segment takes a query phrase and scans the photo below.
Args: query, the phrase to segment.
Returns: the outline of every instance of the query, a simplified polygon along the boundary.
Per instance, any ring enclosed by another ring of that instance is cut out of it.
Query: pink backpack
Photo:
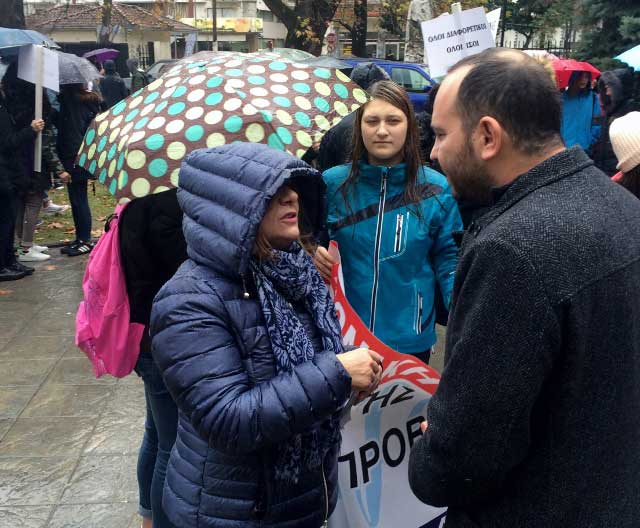
[[[80,303],[76,316],[76,346],[83,350],[92,362],[95,376],[100,377],[106,373],[116,377],[124,377],[132,371],[138,359],[140,345],[145,325],[130,322],[130,309],[124,274],[120,258],[118,230],[118,216],[125,209],[125,204],[116,207],[113,217],[108,225],[108,229],[100,238],[89,257],[83,280],[84,300]]]

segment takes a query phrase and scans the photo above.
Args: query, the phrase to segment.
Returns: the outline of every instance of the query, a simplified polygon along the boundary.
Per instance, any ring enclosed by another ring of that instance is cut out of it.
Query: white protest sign
[[[362,402],[350,408],[348,420],[343,420],[341,449],[338,461],[339,495],[336,507],[329,520],[329,528],[440,528],[447,510],[433,507],[420,502],[413,494],[408,483],[408,466],[410,450],[414,442],[421,437],[420,423],[425,420],[427,405],[439,382],[439,373],[412,356],[398,353],[380,342],[368,329],[349,304],[345,295],[341,271],[337,264],[331,279],[331,288],[345,345],[368,346],[383,356],[384,372],[378,389]],[[339,260],[336,244],[331,242],[330,252]]]
[[[42,119],[42,88],[45,87],[57,92],[59,91],[59,78],[58,55],[54,52],[39,45],[22,46],[19,51],[18,77],[28,82],[35,84],[35,102],[34,115],[35,119]],[[40,131],[36,138],[34,150],[34,172],[41,172],[42,134]]]
[[[22,46],[19,51],[18,77],[30,83],[37,84],[40,71],[42,72],[42,86],[59,93],[59,80],[58,57],[57,53],[41,46],[30,45],[28,46]],[[42,54],[42,68],[38,68],[38,49]]]
[[[495,47],[495,40],[492,34],[483,8],[476,8],[449,15],[444,15],[428,21],[423,21],[421,25],[425,47],[425,55],[428,59],[431,76],[437,78],[445,75],[450,67],[463,58],[480,52],[491,47]]]
[[[496,41],[500,20],[501,12],[501,8],[498,8],[486,13],[486,17],[493,35],[494,42]]]

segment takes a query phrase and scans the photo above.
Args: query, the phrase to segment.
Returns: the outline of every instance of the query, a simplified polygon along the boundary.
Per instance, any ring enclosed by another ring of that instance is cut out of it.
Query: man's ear
[[[483,161],[489,161],[499,155],[504,146],[505,140],[507,139],[504,130],[497,120],[492,117],[484,116],[479,121],[475,131],[475,145],[477,153]]]

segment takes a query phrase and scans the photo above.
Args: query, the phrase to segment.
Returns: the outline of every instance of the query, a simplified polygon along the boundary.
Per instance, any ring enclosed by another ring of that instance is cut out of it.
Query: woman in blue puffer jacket
[[[419,148],[419,131],[411,103],[404,89],[391,81],[379,81],[368,89],[372,99],[357,110],[355,121],[353,163],[333,167],[322,174],[328,188],[328,228],[330,238],[339,242],[347,298],[360,317],[374,334],[386,344],[400,352],[414,355],[427,363],[435,341],[436,306],[441,306],[441,324],[445,324],[457,261],[457,247],[451,233],[463,229],[457,205],[445,177],[421,163]],[[330,276],[333,260],[321,246],[316,253],[316,264],[325,278]]]
[[[190,154],[181,167],[178,200],[185,215],[183,226],[189,258],[155,298],[151,322],[152,354],[179,409],[178,433],[167,471],[162,507],[172,523],[181,528],[250,528],[257,527],[312,528],[321,526],[332,512],[337,499],[337,461],[340,439],[338,416],[353,392],[374,390],[381,376],[381,356],[363,348],[344,353],[339,325],[330,295],[301,241],[300,225],[315,235],[321,224],[324,185],[319,173],[300,160],[262,145],[237,143]]]

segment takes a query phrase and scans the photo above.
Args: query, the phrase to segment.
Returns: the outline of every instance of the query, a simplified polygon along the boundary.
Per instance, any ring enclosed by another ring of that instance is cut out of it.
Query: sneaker
[[[65,212],[70,209],[70,205],[59,205],[55,204],[51,201],[49,201],[47,206],[42,208],[42,215],[52,215],[61,214]]]
[[[80,242],[76,245],[70,246],[66,254],[70,257],[84,255],[89,254],[92,250],[94,246],[91,242]]]
[[[23,264],[17,261],[10,265],[5,269],[7,269],[23,273],[28,276],[28,275],[32,275],[34,273],[35,269],[31,267],[23,265]]]
[[[26,251],[23,249],[19,251],[18,262],[41,262],[50,259],[50,255],[43,253],[35,251],[33,247],[31,247]]]
[[[46,246],[41,246],[34,244],[32,247],[38,252],[43,253],[48,252],[49,248]]]
[[[0,268],[0,281],[12,281],[22,279],[27,275],[23,272],[21,272],[8,268]]]
[[[60,249],[61,254],[68,254],[71,248],[77,247],[76,246],[80,243],[77,241],[70,242],[72,243],[67,244]]]

